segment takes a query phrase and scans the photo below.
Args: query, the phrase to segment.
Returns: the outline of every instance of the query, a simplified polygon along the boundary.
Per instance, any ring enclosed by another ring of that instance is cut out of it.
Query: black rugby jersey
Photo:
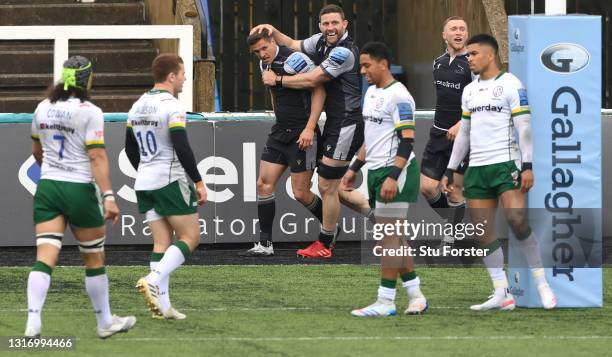
[[[361,105],[362,87],[362,79],[359,66],[359,50],[346,32],[335,46],[328,47],[324,36],[320,33],[301,41],[301,50],[311,58],[315,64],[320,66],[324,72],[333,79],[325,83],[326,94],[325,109],[328,120],[337,120],[344,123],[357,122],[363,122]]]
[[[467,58],[467,53],[455,56],[451,62],[450,53],[446,52],[434,60],[433,65],[433,71],[434,85],[436,89],[436,104],[434,122],[435,126],[442,129],[448,129],[457,123],[461,118],[461,99],[463,88],[472,81],[472,77]]]
[[[270,135],[276,139],[285,142],[292,140],[304,129],[310,116],[311,94],[310,90],[303,89],[303,90],[272,86],[270,89],[273,97],[274,111],[276,119],[276,123],[273,127]],[[308,57],[285,46],[279,46],[277,54],[272,63],[268,65],[260,61],[260,68],[263,72],[269,68],[279,76],[289,76],[298,73],[304,73],[314,69],[314,65]]]

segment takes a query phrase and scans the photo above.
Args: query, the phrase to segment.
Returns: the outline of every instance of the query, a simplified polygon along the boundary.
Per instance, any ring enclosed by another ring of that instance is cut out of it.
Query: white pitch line
[[[284,337],[235,337],[231,336],[223,337],[176,337],[164,338],[146,337],[138,338],[124,337],[114,338],[113,341],[125,341],[129,342],[140,341],[148,341],[152,342],[169,341],[204,342],[275,342],[298,341],[373,341],[400,340],[423,340],[427,341],[448,340],[535,340],[539,339],[552,340],[607,340],[612,339],[612,336],[589,335],[581,336],[545,336],[523,335],[472,336],[458,336],[453,336],[328,336],[294,337],[290,336]],[[77,340],[95,340],[87,338],[80,339]]]
[[[271,307],[249,308],[231,308],[219,307],[217,308],[180,308],[180,311],[207,312],[208,311],[229,311],[227,312],[236,311],[315,311],[338,311],[341,309],[335,308],[322,308],[300,307]],[[52,309],[54,308],[46,309],[45,307],[44,312],[90,312],[94,309],[81,308],[79,309]],[[430,306],[429,309],[463,309],[468,310],[468,306]],[[27,312],[26,307],[21,309],[0,309],[0,312]],[[134,309],[111,309],[114,311],[120,311],[124,312],[135,311]],[[138,309],[136,311],[150,311],[146,309]]]

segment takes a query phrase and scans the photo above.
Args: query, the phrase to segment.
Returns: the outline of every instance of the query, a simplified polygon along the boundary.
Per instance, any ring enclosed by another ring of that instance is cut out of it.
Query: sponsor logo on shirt
[[[461,90],[461,83],[455,83],[447,81],[435,80],[434,83],[434,85],[439,86]]]
[[[379,124],[382,124],[383,120],[383,118],[381,117],[379,118],[371,116],[364,116],[364,120],[370,121],[371,122]]]
[[[503,108],[503,106],[497,106],[488,104],[488,105],[477,106],[469,109],[471,113],[486,111],[501,112]]]
[[[160,124],[156,121],[150,120],[146,120],[142,119],[144,120],[132,120],[131,122],[133,126],[154,126],[156,127]]]
[[[38,127],[42,130],[55,130],[68,132],[72,134],[74,134],[75,130],[74,128],[69,127],[59,124],[52,124],[42,123]]]

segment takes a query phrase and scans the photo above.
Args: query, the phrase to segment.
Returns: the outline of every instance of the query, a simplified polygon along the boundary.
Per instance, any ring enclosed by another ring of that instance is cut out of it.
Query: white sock
[[[420,280],[418,276],[415,279],[409,280],[402,283],[402,286],[406,289],[409,299],[411,299],[423,297],[423,295],[420,289]]]
[[[170,274],[168,276],[160,280],[158,285],[159,289],[159,299],[163,312],[167,311],[171,306],[169,294],[169,284]],[[151,261],[150,264],[151,271],[153,271],[157,266],[160,263]]]
[[[39,271],[30,271],[27,283],[27,293],[28,313],[27,326],[39,329],[41,328],[41,313],[51,281],[51,277],[49,274]]]
[[[159,286],[161,281],[185,262],[185,258],[181,250],[177,246],[173,245],[166,250],[162,259],[152,271],[147,275],[146,280],[151,284]]]
[[[508,287],[507,277],[503,269],[504,265],[504,257],[502,248],[498,247],[495,251],[489,253],[487,256],[483,257],[483,261],[493,283],[495,290],[495,295],[504,296]]]
[[[396,289],[389,288],[381,286],[379,286],[378,291],[378,300],[385,303],[390,303],[394,301],[395,299],[396,293]]]
[[[536,284],[537,287],[543,284],[547,284],[543,267],[538,241],[532,231],[527,239],[522,240],[518,240],[520,249],[526,260]]]
[[[109,287],[107,274],[105,273],[93,276],[86,276],[85,281],[85,286],[95,311],[97,322],[99,328],[108,328],[112,323],[112,317],[109,302]]]

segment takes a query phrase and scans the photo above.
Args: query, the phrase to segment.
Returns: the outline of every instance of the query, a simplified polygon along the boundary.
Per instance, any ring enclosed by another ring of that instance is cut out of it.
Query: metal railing
[[[60,81],[63,63],[68,57],[70,40],[97,40],[120,39],[178,39],[178,54],[184,59],[186,81],[183,87],[183,92],[179,94],[179,98],[187,110],[191,112],[193,105],[193,26],[183,25],[93,25],[89,26],[0,26],[0,40],[54,40],[53,74],[54,82]]]

